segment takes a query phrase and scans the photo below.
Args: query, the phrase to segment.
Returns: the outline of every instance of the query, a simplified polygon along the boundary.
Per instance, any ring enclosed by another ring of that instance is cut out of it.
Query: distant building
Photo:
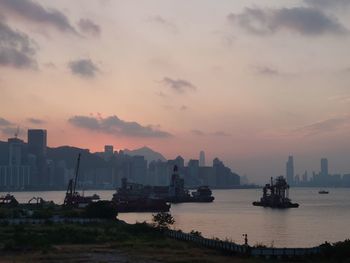
[[[11,166],[7,165],[5,166],[0,166],[0,187],[1,189],[12,190],[21,190],[25,189],[29,186],[30,182],[30,167],[27,165],[19,165],[17,166],[13,165]]]
[[[240,177],[240,184],[243,185],[248,185],[249,184],[249,180],[247,175],[244,175]]]
[[[104,159],[107,161],[111,159],[114,153],[114,149],[113,145],[105,145],[104,148]]]
[[[294,183],[294,163],[293,156],[289,156],[288,159],[287,163],[286,164],[286,176],[287,182],[289,185],[293,185]]]
[[[216,184],[215,187],[226,188],[228,188],[232,186],[240,185],[240,176],[234,173],[232,173],[231,169],[225,166],[222,161],[217,158],[216,157],[213,161],[213,168],[216,180]]]
[[[187,170],[187,176],[185,176],[185,184],[188,185],[198,185],[199,183],[199,160],[195,160],[191,159],[188,163]]]
[[[46,157],[47,149],[47,131],[42,129],[28,129],[28,154],[35,156],[35,163],[32,168],[32,180],[31,184],[37,187],[41,187],[49,185],[50,177],[49,179],[48,170]]]
[[[145,156],[137,156],[137,155],[131,157],[130,168],[130,173],[129,177],[133,182],[141,184],[145,184],[146,183],[147,175],[147,162],[144,157]]]
[[[321,161],[321,176],[326,177],[329,175],[328,166],[328,159],[326,158],[322,158]]]
[[[307,171],[305,171],[302,177],[302,181],[303,183],[307,183],[308,181],[308,175]]]
[[[9,150],[8,161],[9,166],[18,166],[22,164],[23,153],[23,149],[24,143],[23,141],[17,138],[9,138],[8,141],[8,148]]]
[[[205,157],[205,153],[204,151],[200,151],[199,158],[199,165],[200,167],[204,167],[206,166]]]
[[[37,156],[38,157],[42,156],[46,156],[47,146],[47,131],[42,129],[29,129],[28,132],[28,152]]]
[[[8,165],[0,166],[0,188],[8,190],[22,190],[29,186],[30,182],[30,166],[25,164],[23,161],[24,146],[24,142],[17,138],[8,138]]]

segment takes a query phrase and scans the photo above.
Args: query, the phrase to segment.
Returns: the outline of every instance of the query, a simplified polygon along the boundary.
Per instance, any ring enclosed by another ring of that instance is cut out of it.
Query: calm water
[[[175,228],[187,231],[196,230],[202,232],[203,236],[212,237],[227,238],[239,243],[243,243],[242,234],[247,233],[250,244],[262,243],[279,247],[300,247],[317,245],[326,241],[334,242],[350,238],[350,189],[330,189],[329,195],[320,195],[317,188],[294,188],[289,192],[292,200],[301,204],[299,208],[279,210],[251,206],[252,201],[259,200],[262,190],[251,189],[247,190],[214,190],[215,201],[211,203],[189,203],[172,205],[171,212],[176,221]],[[46,200],[52,200],[58,203],[62,203],[65,192],[27,192],[15,193],[16,198],[21,202],[26,202],[34,195],[42,197]],[[118,215],[119,218],[131,223],[138,221],[150,221],[152,216],[150,213],[129,213]],[[113,191],[96,191],[104,199],[111,199]],[[86,191],[87,195],[95,192]]]

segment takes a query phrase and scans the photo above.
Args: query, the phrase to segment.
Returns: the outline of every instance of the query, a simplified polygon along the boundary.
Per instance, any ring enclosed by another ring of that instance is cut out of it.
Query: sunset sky
[[[319,158],[328,157],[331,173],[350,173],[350,1],[346,0],[155,0],[62,0],[58,1],[0,0],[0,139],[5,140],[20,128],[20,137],[26,140],[26,128],[47,128],[49,146],[71,145],[101,151],[105,144],[112,144],[118,149],[132,149],[146,145],[170,158],[181,155],[186,159],[197,158],[200,150],[206,151],[207,163],[217,156],[239,174],[247,174],[252,181],[263,182],[266,178],[284,173],[285,162],[291,153],[295,159],[296,173],[319,171]]]

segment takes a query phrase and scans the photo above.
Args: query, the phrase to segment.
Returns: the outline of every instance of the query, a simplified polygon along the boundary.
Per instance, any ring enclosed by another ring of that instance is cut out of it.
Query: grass
[[[200,262],[206,263],[253,262],[270,262],[265,260],[252,258],[235,256],[211,249],[205,248],[189,242],[179,241],[165,237],[161,232],[144,223],[140,223],[132,225],[119,221],[105,223],[77,224],[66,224],[20,225],[16,226],[8,225],[0,225],[0,262],[106,262],[163,262],[167,263]],[[334,262],[344,262],[349,256],[347,250],[349,242],[335,245],[328,244],[327,257],[315,259],[304,260],[300,262],[326,262],[335,258],[336,254],[342,255]],[[339,249],[343,253],[337,253]]]

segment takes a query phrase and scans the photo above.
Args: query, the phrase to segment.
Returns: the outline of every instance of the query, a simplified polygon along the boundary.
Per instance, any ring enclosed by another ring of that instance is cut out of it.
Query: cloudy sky
[[[206,150],[208,161],[217,155],[236,171],[260,182],[269,177],[283,173],[288,154],[294,154],[297,172],[302,173],[305,169],[318,171],[320,157],[329,157],[331,172],[350,173],[350,1],[346,0],[222,0],[218,1],[210,0],[64,0],[56,1],[22,0],[0,0],[0,139],[5,140],[20,126],[20,137],[26,140],[26,128],[46,128],[49,134],[48,140],[49,146],[70,145],[89,148],[93,151],[101,150],[105,144],[112,144],[117,148],[134,148],[147,145],[161,152],[169,159],[179,154],[186,158],[197,158],[200,150]]]

